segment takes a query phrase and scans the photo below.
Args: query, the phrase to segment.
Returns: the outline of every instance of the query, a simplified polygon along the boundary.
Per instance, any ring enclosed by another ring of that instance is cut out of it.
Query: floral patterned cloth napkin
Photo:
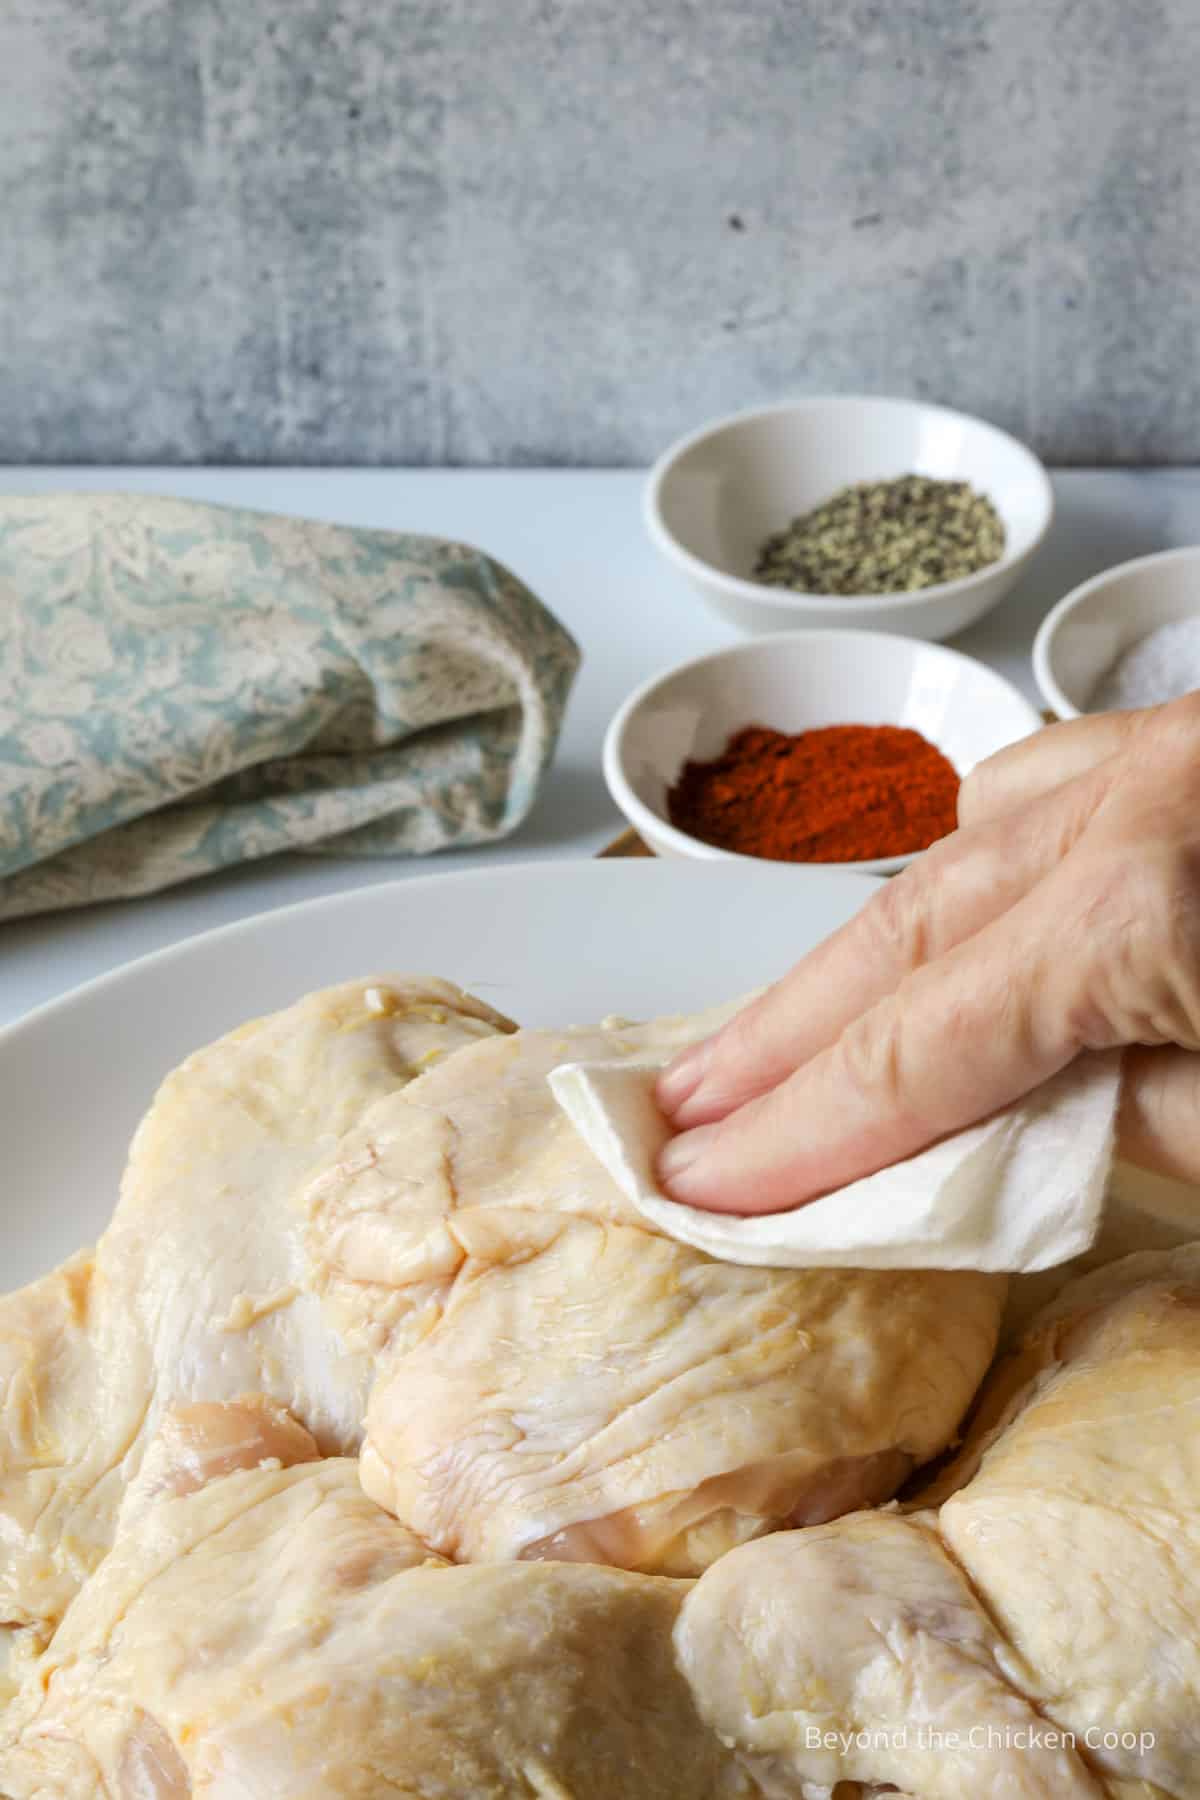
[[[509,571],[479,551],[437,539],[331,525],[158,497],[57,495],[0,499],[0,919],[147,892],[284,849],[352,855],[420,854],[499,839],[526,816],[553,752],[579,652],[568,632]]]

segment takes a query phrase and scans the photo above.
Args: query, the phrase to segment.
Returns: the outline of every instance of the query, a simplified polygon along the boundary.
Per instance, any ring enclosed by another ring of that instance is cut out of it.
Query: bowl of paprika
[[[960,652],[919,640],[867,631],[803,630],[749,639],[657,675],[634,692],[611,721],[604,744],[604,773],[613,800],[655,853],[707,860],[765,860],[837,865],[871,874],[893,873],[955,827],[958,783],[976,763],[1041,727],[1035,706],[998,673]]]

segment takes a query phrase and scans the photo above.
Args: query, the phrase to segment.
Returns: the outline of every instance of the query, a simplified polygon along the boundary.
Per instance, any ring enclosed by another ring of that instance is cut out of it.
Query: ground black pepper
[[[764,542],[754,570],[755,580],[794,591],[845,596],[909,592],[970,575],[1001,557],[1005,542],[1004,526],[991,501],[968,484],[911,474],[892,480],[860,483],[841,489],[822,505],[799,517]]]

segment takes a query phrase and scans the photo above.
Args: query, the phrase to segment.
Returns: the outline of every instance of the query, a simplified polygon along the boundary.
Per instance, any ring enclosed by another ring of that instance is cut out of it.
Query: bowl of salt
[[[1050,611],[1036,635],[1033,656],[1035,678],[1046,704],[1061,720],[1089,713],[1152,706],[1200,689],[1200,546],[1189,546],[1142,557],[1113,567],[1071,591]]]

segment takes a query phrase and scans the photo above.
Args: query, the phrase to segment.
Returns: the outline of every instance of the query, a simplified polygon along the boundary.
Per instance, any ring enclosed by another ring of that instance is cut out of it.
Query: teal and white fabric
[[[57,495],[0,499],[0,919],[142,893],[281,850],[360,855],[420,854],[500,839],[526,816],[554,750],[579,651],[566,630],[508,570],[475,549],[431,538],[350,528],[157,497]]]

